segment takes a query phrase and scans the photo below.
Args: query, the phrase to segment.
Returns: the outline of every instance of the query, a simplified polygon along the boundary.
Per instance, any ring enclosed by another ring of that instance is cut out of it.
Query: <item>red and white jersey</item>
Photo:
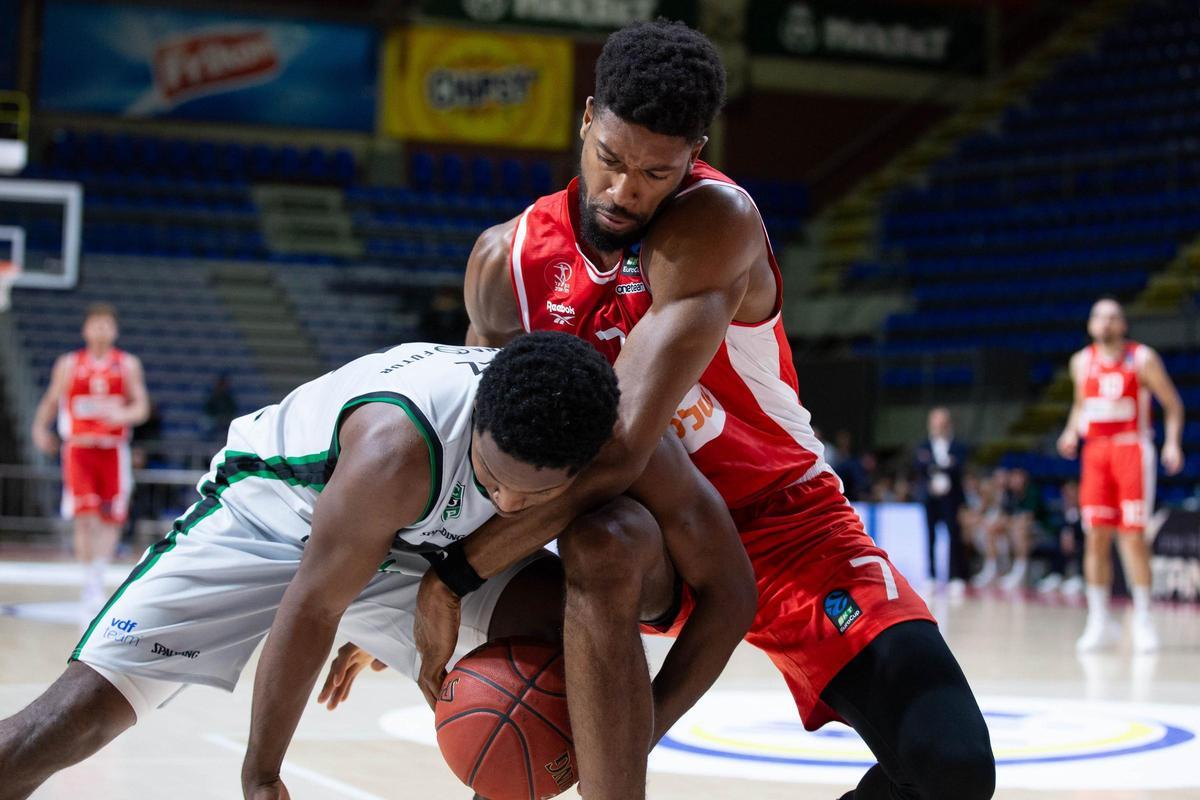
[[[779,489],[832,471],[823,459],[823,447],[811,429],[809,412],[801,405],[791,351],[781,321],[782,286],[779,269],[768,240],[767,248],[776,283],[776,302],[771,318],[757,324],[731,323],[719,349],[697,383],[685,394],[669,426],[684,443],[698,469],[713,483],[731,508],[743,506]],[[586,258],[578,242],[578,182],[575,178],[564,191],[540,198],[520,216],[512,244],[511,275],[524,329],[567,331],[591,343],[611,362],[615,362],[627,335],[651,306],[651,286],[642,271],[638,246],[628,250],[620,262],[601,269]],[[684,183],[679,196],[713,185],[726,185],[746,193],[723,174],[700,160]]]
[[[130,427],[110,425],[106,420],[107,415],[126,406],[125,353],[113,347],[102,359],[95,359],[84,349],[70,354],[70,378],[59,403],[58,428],[60,437],[65,441],[85,446],[112,446],[128,441],[130,437]]]
[[[1149,436],[1151,428],[1150,392],[1140,382],[1138,375],[1147,353],[1146,347],[1135,342],[1128,342],[1118,358],[1108,359],[1094,343],[1084,350],[1082,370],[1084,404],[1080,430],[1084,437],[1108,437],[1126,434]]]

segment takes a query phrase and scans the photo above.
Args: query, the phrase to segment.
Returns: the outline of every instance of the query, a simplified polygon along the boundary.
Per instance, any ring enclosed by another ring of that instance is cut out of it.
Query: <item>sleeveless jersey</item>
[[[1084,367],[1082,433],[1085,437],[1109,437],[1124,434],[1149,435],[1151,421],[1149,391],[1139,382],[1138,369],[1144,356],[1144,347],[1136,342],[1128,342],[1120,356],[1112,360],[1107,359],[1094,343],[1084,350]]]
[[[126,406],[125,365],[125,353],[113,347],[103,359],[94,359],[84,348],[69,355],[71,375],[67,387],[60,400],[57,426],[61,440],[81,446],[112,447],[127,442],[131,436],[129,426],[112,425],[104,420],[107,415]]]
[[[821,472],[831,471],[823,459],[823,448],[810,427],[810,414],[799,402],[796,373],[781,319],[782,286],[778,265],[767,241],[768,258],[776,281],[776,302],[771,318],[755,325],[732,322],[718,351],[696,384],[683,396],[669,427],[683,442],[697,468],[713,483],[730,507],[741,507],[785,486],[811,479]],[[511,249],[510,271],[524,330],[564,330],[585,339],[614,363],[628,334],[651,306],[652,288],[642,271],[638,246],[629,249],[617,264],[598,267],[585,256],[579,242],[579,190],[577,178],[563,191],[537,199],[519,218]],[[717,184],[746,192],[708,164],[697,161],[679,196]]]
[[[340,453],[339,428],[352,410],[366,403],[388,403],[403,409],[429,447],[431,490],[420,519],[397,530],[394,549],[419,552],[443,547],[468,536],[494,514],[495,509],[482,486],[476,481],[469,457],[474,400],[480,376],[494,356],[496,349],[412,343],[364,356],[295,389],[279,403],[234,420],[231,424],[228,447],[214,459],[216,493],[222,483],[231,484],[247,478],[258,479],[269,494],[255,493],[252,500],[234,504],[237,513],[254,521],[262,530],[307,535],[316,501],[335,468]],[[202,494],[213,494],[201,485]]]

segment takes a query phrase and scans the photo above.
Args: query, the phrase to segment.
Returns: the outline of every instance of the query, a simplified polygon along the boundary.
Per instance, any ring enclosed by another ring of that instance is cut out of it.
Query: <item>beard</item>
[[[590,202],[586,181],[580,169],[579,178],[579,196],[580,234],[585,243],[599,253],[621,252],[644,239],[649,229],[660,212],[679,191],[679,185],[663,200],[651,215],[643,217],[633,214],[616,205],[606,205]],[[627,231],[617,232],[611,231],[602,226],[597,212],[601,210],[619,219],[632,221],[636,224]]]

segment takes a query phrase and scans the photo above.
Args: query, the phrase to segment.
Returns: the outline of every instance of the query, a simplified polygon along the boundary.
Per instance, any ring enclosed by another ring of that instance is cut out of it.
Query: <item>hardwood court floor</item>
[[[987,714],[999,762],[997,798],[1004,800],[1180,800],[1200,795],[1200,609],[1165,605],[1157,615],[1165,648],[1155,657],[1134,659],[1127,649],[1080,661],[1072,647],[1084,621],[1080,605],[989,595],[971,597],[953,607],[939,596],[931,603]],[[802,732],[781,681],[765,657],[743,645],[717,685],[653,755],[649,795],[654,800],[713,799],[764,800],[833,800],[853,785],[870,757],[851,731],[832,725],[815,735]],[[301,724],[284,773],[296,800],[379,800],[395,798],[469,798],[432,747],[431,717],[414,686],[390,672],[362,676],[348,704],[331,713],[313,704]],[[170,797],[180,800],[240,798],[238,776],[251,699],[253,661],[233,695],[202,687],[191,688],[95,758],[59,774],[33,796],[41,800],[124,800],[137,797]],[[75,623],[44,620],[73,616],[74,587],[65,584],[70,569],[0,565],[0,717],[15,712],[57,676],[78,634]],[[662,641],[647,642],[652,661],[662,658]]]

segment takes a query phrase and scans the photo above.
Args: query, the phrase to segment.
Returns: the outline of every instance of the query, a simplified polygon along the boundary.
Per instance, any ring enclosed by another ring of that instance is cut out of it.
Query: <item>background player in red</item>
[[[465,291],[472,344],[501,345],[525,329],[563,330],[584,338],[613,361],[623,389],[615,438],[563,497],[510,519],[493,520],[465,544],[460,574],[422,588],[443,595],[422,605],[441,614],[426,616],[421,679],[429,690],[439,685],[458,629],[452,585],[468,587],[569,528],[587,573],[567,576],[565,643],[569,700],[583,792],[591,800],[644,798],[646,753],[712,681],[707,663],[659,673],[651,687],[637,631],[637,602],[645,576],[666,558],[658,536],[620,495],[637,478],[663,432],[673,430],[728,504],[756,571],[760,608],[747,640],[767,652],[783,674],[809,729],[841,717],[858,729],[879,760],[846,799],[948,798],[974,800],[993,796],[994,764],[986,725],[964,676],[919,597],[870,540],[844,497],[797,396],[796,376],[780,318],[781,278],[760,216],[748,193],[698,158],[724,94],[724,69],[711,42],[683,25],[659,22],[632,25],[610,37],[597,64],[596,90],[583,115],[580,175],[565,191],[539,199],[521,216],[482,233],[469,260]],[[684,588],[677,613],[655,621],[658,630],[676,630],[693,605]],[[588,581],[591,593],[577,592],[578,580]]]
[[[85,348],[59,356],[53,367],[50,384],[36,411],[31,433],[35,447],[50,456],[61,452],[63,473],[63,516],[74,521],[74,553],[83,568],[81,621],[86,625],[107,597],[102,578],[119,540],[120,529],[126,519],[132,485],[129,446],[131,428],[145,421],[150,411],[141,362],[136,357],[114,347],[119,333],[116,310],[108,304],[95,304],[86,311],[82,329]],[[57,416],[57,438],[48,425]]]
[[[1076,647],[1081,653],[1114,646],[1121,632],[1107,612],[1112,580],[1112,539],[1116,534],[1133,603],[1132,632],[1135,652],[1152,652],[1158,649],[1158,637],[1150,614],[1151,592],[1150,546],[1144,535],[1146,523],[1153,510],[1157,467],[1154,449],[1150,395],[1157,399],[1164,409],[1164,441],[1160,460],[1167,474],[1177,474],[1185,464],[1180,443],[1185,417],[1184,406],[1157,353],[1151,347],[1126,339],[1127,325],[1121,305],[1117,300],[1105,297],[1094,304],[1087,325],[1093,343],[1071,356],[1070,372],[1074,385],[1074,403],[1057,447],[1062,456],[1073,459],[1078,454],[1081,435],[1085,440],[1081,463],[1080,505],[1086,537],[1084,569],[1087,586],[1088,621]]]

